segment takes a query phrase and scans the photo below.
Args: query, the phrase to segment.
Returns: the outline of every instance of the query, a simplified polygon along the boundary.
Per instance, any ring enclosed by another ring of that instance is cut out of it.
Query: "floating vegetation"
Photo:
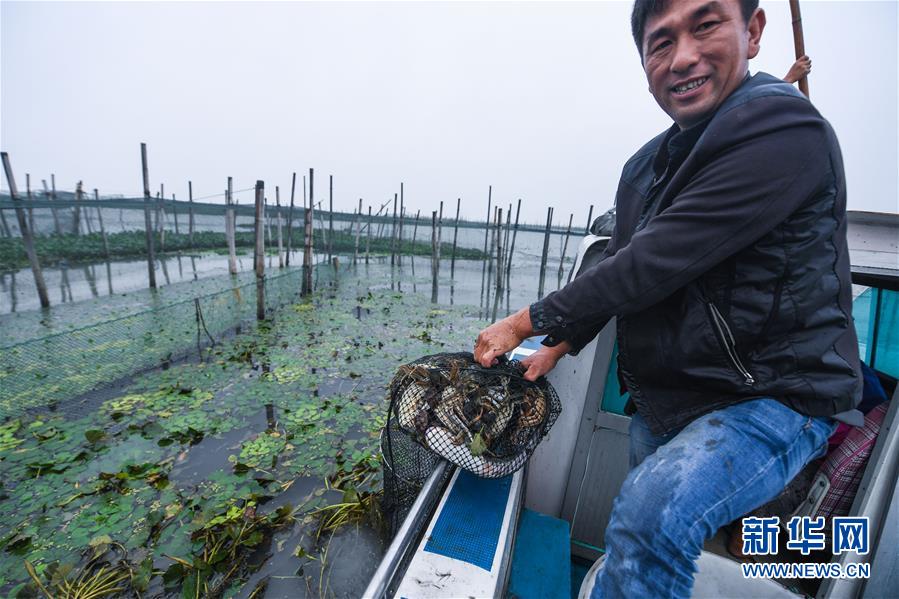
[[[112,590],[126,596],[232,596],[248,584],[247,590],[279,584],[265,575],[266,556],[287,552],[297,572],[306,561],[287,538],[321,539],[310,551],[326,555],[332,535],[357,526],[378,528],[377,491],[380,487],[378,433],[386,420],[385,388],[397,366],[425,354],[468,346],[483,324],[467,307],[433,310],[426,298],[353,286],[352,281],[341,281],[341,288],[331,288],[275,314],[275,318],[204,350],[200,361],[181,362],[137,376],[89,404],[60,402],[56,411],[31,411],[0,425],[0,596],[99,596]],[[329,589],[321,577],[308,583],[311,594]],[[72,595],[67,584],[94,594]],[[322,578],[332,571],[321,565]]]

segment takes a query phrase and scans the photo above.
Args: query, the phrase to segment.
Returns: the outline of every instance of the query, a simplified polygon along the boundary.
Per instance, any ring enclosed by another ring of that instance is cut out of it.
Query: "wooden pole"
[[[486,256],[487,264],[486,300],[485,305],[485,311],[489,310],[490,299],[493,283],[493,270],[494,266],[493,255],[493,247],[495,240],[496,230],[494,225],[497,217],[498,206],[494,206],[493,217],[488,223],[489,230],[491,235]]]
[[[398,194],[395,193],[393,203],[393,216],[391,230],[391,241],[390,245],[391,251],[391,267],[395,266],[396,258],[396,242],[397,220],[397,206]]]
[[[790,0],[789,2],[791,13],[793,36],[794,42],[795,58],[797,59],[806,54],[804,46],[804,37],[801,19],[801,14],[798,0]],[[807,97],[809,97],[809,89],[807,77],[803,76],[798,82],[800,91]]]
[[[75,204],[73,208],[73,218],[72,231],[76,236],[80,236],[80,218],[81,214],[80,209],[80,204],[82,197],[82,181],[78,181],[76,187],[75,200]]]
[[[495,237],[496,239],[496,291],[493,306],[492,317],[492,321],[495,322],[497,317],[498,307],[501,300],[503,288],[503,236],[502,232],[503,212],[503,208],[497,208]]]
[[[80,236],[80,205],[82,198],[82,180],[77,182],[75,196],[75,204],[73,208],[73,218],[72,233],[77,236]]]
[[[437,263],[438,275],[439,273],[440,262],[441,256],[442,234],[443,201],[441,201],[439,207],[438,219],[437,226]]]
[[[51,213],[53,218],[54,224],[54,233],[57,235],[61,235],[62,233],[58,217],[57,210],[55,207],[51,207]],[[45,198],[51,201],[55,199],[55,192],[52,196],[48,188],[46,179],[42,179],[42,184],[44,192]]]
[[[544,238],[543,250],[542,250],[540,271],[538,287],[538,299],[543,298],[544,285],[546,270],[550,238],[553,212],[553,208],[549,206],[548,211],[547,220]]]
[[[585,231],[585,233],[590,233],[590,231],[592,224],[592,216],[594,208],[594,204],[591,204],[589,208],[588,216]]]
[[[437,241],[437,211],[432,211],[432,230],[431,241],[432,251],[431,260],[432,284],[431,303],[437,303],[438,299],[438,278],[437,255],[437,250],[438,246]]]
[[[176,196],[177,195],[173,194],[172,201],[173,203],[172,208],[172,212],[174,224],[175,234],[180,236],[178,217],[176,200]]]
[[[144,202],[145,230],[149,284],[149,288],[156,289],[155,264],[155,258],[153,232],[150,211],[150,207],[152,200],[150,194],[146,143],[141,143],[141,150]]]
[[[110,255],[108,241],[103,220],[101,208],[100,208],[99,203],[96,207],[100,231],[103,243],[105,256],[109,261]],[[94,191],[94,195],[95,201],[99,202],[99,196],[98,191],[95,187]]]
[[[503,262],[502,260],[503,268],[499,270],[497,276],[505,279],[505,274],[507,271],[507,265],[509,261],[509,251],[512,205],[510,202],[506,215],[506,224],[503,239]],[[504,282],[504,289],[505,287],[505,280]]]
[[[507,289],[510,288],[511,266],[513,261],[515,244],[519,227],[519,220],[521,204],[521,200],[519,197],[517,205],[515,220],[511,243],[508,254],[508,258],[506,268],[506,285]]]
[[[420,212],[420,208],[416,213],[416,218],[413,229],[413,234],[412,238],[413,248],[417,238],[417,230],[419,222]],[[413,253],[414,255],[414,251],[413,249]]]
[[[57,197],[55,181],[55,173],[51,173],[51,197],[54,202],[57,200]],[[54,221],[56,226],[56,231],[58,235],[62,235],[63,233],[61,224],[58,219]],[[56,210],[54,210],[54,216],[58,215],[57,214]]]
[[[457,208],[455,220],[454,225],[454,230],[452,251],[451,258],[451,280],[454,280],[454,270],[456,257],[457,243],[458,227],[460,214],[460,210],[461,198],[457,198]]]
[[[484,301],[485,282],[487,263],[488,241],[490,229],[491,218],[492,184],[488,189],[488,203],[486,220],[485,225],[485,233],[484,248],[483,252],[484,256],[484,262],[482,266],[481,297],[480,301],[482,305]]]
[[[28,222],[32,235],[36,235],[36,231],[34,225],[34,217],[32,204],[33,200],[30,181],[30,174],[26,173],[26,190],[28,209],[27,208],[28,218]]]
[[[404,195],[404,183],[401,181],[400,188],[400,209],[399,232],[398,264],[402,265],[402,259],[403,255],[402,246],[403,237],[404,219],[405,212]]]
[[[358,257],[359,245],[361,229],[361,217],[362,205],[363,201],[360,197],[359,202],[358,209],[356,213],[355,232],[355,239],[353,259],[353,264],[356,265],[358,261]]]
[[[157,203],[157,232],[159,233],[160,243],[160,251],[165,252],[165,217],[164,198],[165,200],[164,191],[164,184],[160,184],[160,190]]]
[[[290,204],[288,212],[287,235],[287,250],[285,260],[285,265],[289,267],[292,244],[292,229],[295,191],[296,176],[296,172],[293,172],[292,177]]]
[[[283,249],[282,228],[282,222],[280,204],[279,187],[276,185],[276,207],[278,251],[278,256],[279,268],[283,268],[285,266]]]
[[[370,245],[372,233],[372,221],[371,204],[368,207],[368,214],[367,235],[365,255],[365,264],[369,265]]]
[[[15,181],[8,154],[2,151],[1,157],[12,200],[16,205],[15,209],[20,231],[27,255],[33,274],[42,308],[49,308],[50,304],[45,282],[34,246],[32,235],[26,219],[25,211],[21,208]]]
[[[560,261],[558,273],[559,285],[563,276],[564,270],[564,262],[567,251],[568,244],[573,220],[573,213],[570,214],[569,222],[564,240]]]
[[[333,255],[333,238],[334,234],[333,221],[333,175],[329,175],[329,221],[328,244],[327,243],[328,251],[328,260],[329,264],[332,263]]]
[[[236,220],[233,196],[233,181],[230,175],[227,179],[225,220],[227,244],[229,255],[229,274],[233,275],[237,275],[236,240]]]
[[[257,305],[257,320],[265,320],[265,301],[264,246],[264,218],[263,214],[264,208],[264,182],[257,180],[255,188],[255,270]]]
[[[193,209],[192,186],[192,181],[188,181],[189,189],[189,221],[188,225],[189,229],[189,244],[190,248],[194,248],[194,235],[195,221]]]
[[[304,251],[303,274],[302,295],[309,295],[312,291],[313,237],[314,233],[313,226],[313,207],[314,171],[311,167],[309,170],[309,201],[308,206],[305,211],[305,228]],[[304,196],[305,194],[305,184],[304,186]]]

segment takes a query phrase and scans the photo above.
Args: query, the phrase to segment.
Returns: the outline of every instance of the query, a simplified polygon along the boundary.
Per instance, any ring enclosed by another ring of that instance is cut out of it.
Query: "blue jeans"
[[[699,418],[682,429],[663,436],[652,435],[640,415],[635,415],[630,424],[631,470],[614,502],[610,522],[605,532],[606,560],[597,577],[591,599],[690,597],[696,562],[705,540],[713,536],[719,528],[750,512],[775,497],[808,462],[824,453],[836,424],[829,418],[815,418],[801,415],[773,399],[757,399],[730,406]]]

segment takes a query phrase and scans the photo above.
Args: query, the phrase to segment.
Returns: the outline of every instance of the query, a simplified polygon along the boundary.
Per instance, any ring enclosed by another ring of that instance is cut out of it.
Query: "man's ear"
[[[757,8],[750,17],[748,25],[748,36],[749,34],[747,53],[747,58],[752,59],[756,57],[760,50],[760,45],[762,34],[766,24],[766,16],[763,8]]]

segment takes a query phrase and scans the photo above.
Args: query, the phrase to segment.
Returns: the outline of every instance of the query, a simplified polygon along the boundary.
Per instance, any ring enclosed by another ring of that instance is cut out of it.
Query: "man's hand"
[[[474,351],[474,360],[485,367],[490,367],[496,364],[499,356],[516,347],[525,339],[534,333],[530,320],[529,309],[524,308],[518,312],[493,324],[481,331],[476,340]]]
[[[810,73],[811,67],[811,60],[807,55],[803,55],[795,61],[784,78],[785,81],[792,84],[806,76]]]
[[[558,361],[562,357],[571,350],[571,346],[566,340],[553,347],[543,346],[535,352],[521,361],[522,366],[526,366],[526,371],[524,375],[525,379],[533,382],[538,378],[546,374],[554,368]]]

